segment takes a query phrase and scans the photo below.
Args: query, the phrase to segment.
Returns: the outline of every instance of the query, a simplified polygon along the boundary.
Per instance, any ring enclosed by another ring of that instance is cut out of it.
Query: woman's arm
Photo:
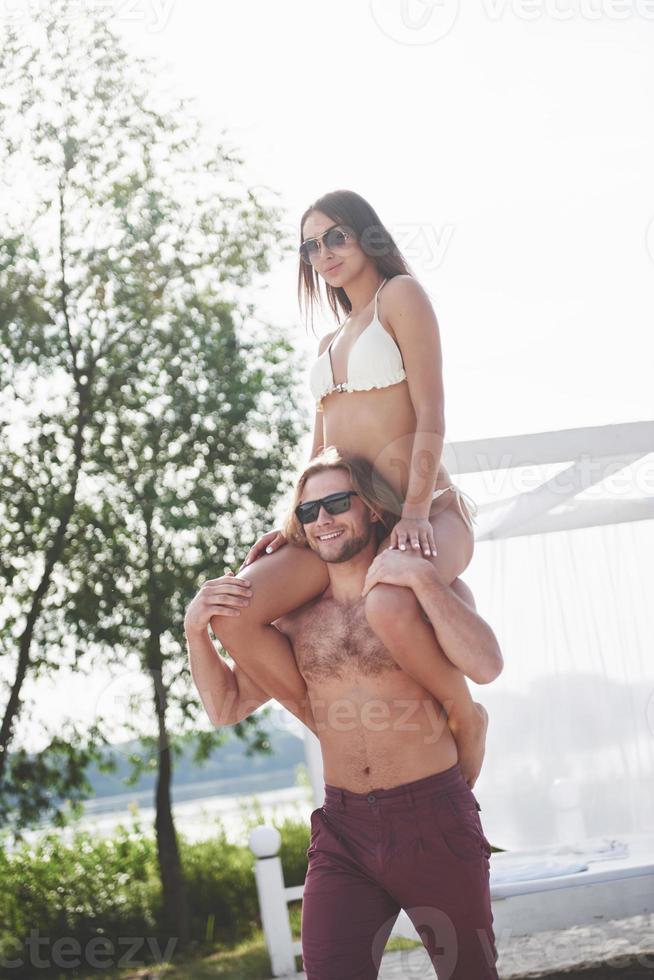
[[[416,429],[408,475],[408,485],[402,516],[412,518],[428,518],[441,458],[445,432],[443,379],[442,374],[442,355],[438,323],[429,298],[422,286],[411,276],[395,276],[387,286],[386,308],[389,320],[402,355],[411,399],[416,416]]]
[[[323,415],[322,410],[317,409],[315,413],[313,437],[311,451],[309,459],[313,459],[324,447],[324,434]],[[319,357],[323,354],[336,331],[334,331],[323,336],[319,343],[317,356]]]
[[[321,411],[316,410],[314,424],[312,446],[309,459],[313,459],[324,447],[324,439],[323,416]]]

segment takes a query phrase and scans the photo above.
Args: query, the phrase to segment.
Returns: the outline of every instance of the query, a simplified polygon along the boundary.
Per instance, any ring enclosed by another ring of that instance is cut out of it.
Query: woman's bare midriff
[[[384,388],[352,392],[333,392],[323,398],[323,432],[324,446],[333,445],[340,449],[361,455],[369,460],[390,483],[403,500],[405,499],[416,427],[416,417],[406,380]],[[452,482],[449,474],[441,461],[434,488],[425,486],[424,492],[431,497],[434,490],[449,486]],[[444,494],[433,504],[432,514],[450,505],[456,506],[456,499],[453,494]]]

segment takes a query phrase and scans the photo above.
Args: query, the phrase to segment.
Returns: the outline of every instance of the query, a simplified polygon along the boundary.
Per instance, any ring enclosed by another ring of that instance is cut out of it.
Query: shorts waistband
[[[337,804],[351,806],[363,805],[368,806],[374,802],[386,800],[390,802],[407,800],[411,802],[461,788],[471,792],[463,776],[459,763],[457,762],[450,768],[423,778],[388,788],[374,789],[367,793],[355,792],[325,783],[325,804]]]

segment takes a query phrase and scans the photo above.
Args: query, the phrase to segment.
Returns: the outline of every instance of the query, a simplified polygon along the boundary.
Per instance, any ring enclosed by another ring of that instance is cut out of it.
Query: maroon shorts
[[[404,909],[413,922],[440,980],[498,980],[489,886],[489,860],[491,849],[481,827],[478,802],[464,779],[458,763],[442,772],[388,789],[375,790],[369,794],[355,793],[325,784],[325,803],[311,814],[311,838],[302,907],[302,953],[307,980],[373,980],[377,977],[383,951],[400,909]]]

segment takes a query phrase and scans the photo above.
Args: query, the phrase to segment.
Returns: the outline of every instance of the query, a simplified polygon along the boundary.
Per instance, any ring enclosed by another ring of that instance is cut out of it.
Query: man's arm
[[[476,611],[472,591],[459,577],[449,586],[445,585],[431,562],[416,555],[387,548],[372,562],[365,581],[364,594],[377,582],[400,585],[411,588],[433,627],[442,650],[451,662],[476,684],[487,684],[496,679],[503,669],[503,659],[497,639],[490,626]]]
[[[251,714],[261,705],[274,696],[255,682],[251,676],[236,663],[232,669],[219,654],[208,633],[209,622],[215,615],[232,616],[239,614],[238,609],[248,605],[251,592],[247,582],[230,571],[223,577],[205,582],[186,610],[184,624],[191,673],[208,716],[214,725],[234,725]],[[316,726],[310,704],[294,710],[292,706],[284,705],[316,734]],[[277,619],[273,625],[286,635],[293,651],[289,630],[291,615]],[[298,671],[295,662],[291,657],[294,671]]]
[[[254,712],[257,708],[271,699],[270,695],[261,688],[236,663],[232,669],[217,651],[206,629],[199,631],[185,630],[191,673],[201,700],[212,723],[217,726],[236,724]]]
[[[244,605],[248,590],[243,581],[231,575],[206,582],[187,608],[184,624],[191,674],[211,723],[217,726],[235,724],[252,714],[256,709],[272,697],[236,664],[232,669],[219,654],[209,636],[208,625],[211,617],[218,614],[232,615],[237,608]]]
[[[445,586],[430,563],[425,561],[426,569],[420,569],[416,574],[414,590],[417,599],[432,624],[438,639],[446,655],[467,676],[477,684],[487,684],[495,680],[502,671],[504,662],[497,638],[488,623],[476,612],[473,592],[459,577],[449,586]]]

